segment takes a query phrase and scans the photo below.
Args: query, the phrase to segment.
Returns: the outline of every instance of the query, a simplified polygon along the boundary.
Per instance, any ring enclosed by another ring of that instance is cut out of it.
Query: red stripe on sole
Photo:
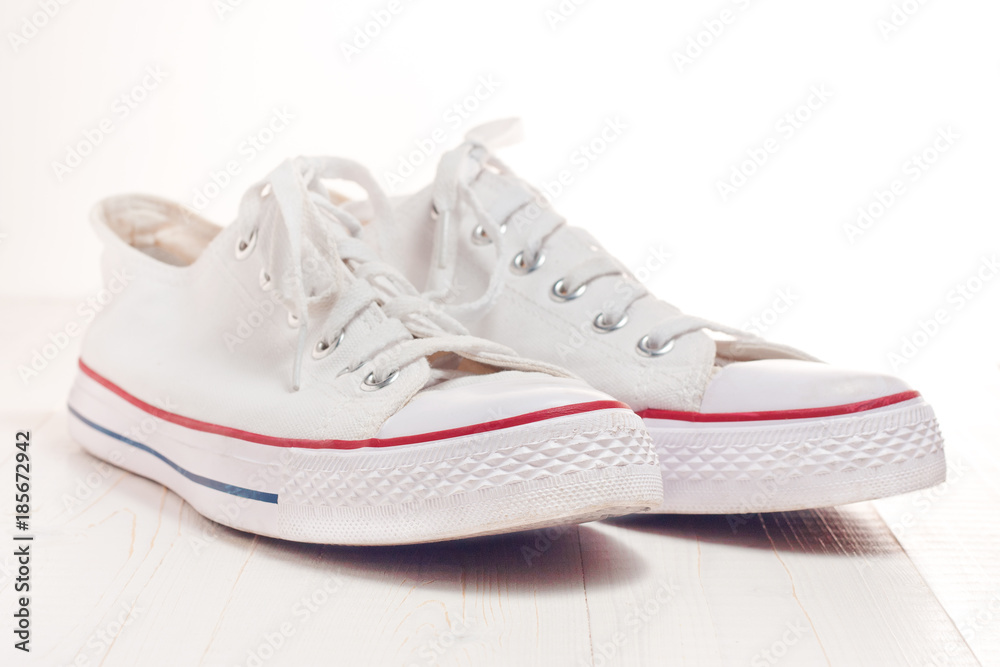
[[[835,406],[774,411],[727,413],[702,413],[649,409],[638,412],[639,416],[644,418],[696,422],[738,422],[801,419],[829,417],[857,413],[884,407],[911,400],[920,396],[918,391],[908,391],[892,395],[854,403]]]
[[[552,408],[498,420],[445,430],[392,438],[372,438],[357,440],[314,440],[287,438],[263,435],[192,419],[160,409],[137,398],[90,368],[81,359],[78,364],[83,373],[132,405],[158,418],[190,429],[224,436],[269,446],[315,449],[357,449],[367,447],[388,447],[421,443],[504,429],[551,419],[594,411],[610,409],[631,409],[625,404],[614,400],[588,402]]]

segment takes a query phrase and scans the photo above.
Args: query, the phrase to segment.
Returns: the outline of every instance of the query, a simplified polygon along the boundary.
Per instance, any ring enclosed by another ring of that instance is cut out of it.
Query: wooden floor
[[[0,544],[0,608],[5,609],[0,664],[65,665],[656,665],[1000,665],[1000,467],[998,463],[1000,376],[949,400],[934,399],[948,440],[950,475],[945,486],[905,497],[815,511],[730,517],[640,516],[562,529],[413,547],[355,548],[308,546],[243,534],[207,521],[163,486],[106,465],[82,452],[68,436],[64,401],[77,356],[75,340],[41,374],[24,385],[13,372],[0,379],[1,485],[12,481],[14,430],[33,431],[33,650],[29,657],[13,650],[7,610],[13,607],[13,548]],[[8,363],[24,364],[34,347],[73,313],[74,303],[5,302],[0,337],[21,355]],[[7,540],[14,520],[11,494],[0,488],[0,515]]]

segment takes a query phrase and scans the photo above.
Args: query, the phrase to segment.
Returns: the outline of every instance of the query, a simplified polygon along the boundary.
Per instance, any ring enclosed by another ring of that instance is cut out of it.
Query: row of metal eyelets
[[[484,227],[480,224],[475,226],[471,234],[471,240],[474,245],[488,245],[494,243],[487,233]],[[505,233],[508,224],[505,222],[499,225],[499,230],[501,234]]]
[[[312,350],[312,358],[319,360],[327,356],[339,347],[345,336],[345,330],[343,329],[332,339],[323,338],[319,340]],[[362,388],[367,391],[379,390],[395,381],[399,374],[399,369],[394,369],[381,379],[376,378],[374,372],[369,373],[363,381]],[[237,260],[242,261],[251,255],[257,244],[258,230],[254,228],[247,239],[240,239],[237,243],[234,254]],[[267,291],[272,288],[272,278],[266,269],[262,268],[259,277],[259,283],[262,290]],[[296,329],[300,323],[298,317],[289,311],[288,316],[288,325]],[[363,361],[352,368],[345,368],[341,374],[353,372],[359,369],[367,362]],[[260,194],[262,198],[267,196],[271,190],[270,184],[266,184],[261,190]]]
[[[530,264],[525,259],[523,250],[515,255],[512,262],[511,270],[518,275],[526,275],[538,269],[544,262],[545,256],[541,251]],[[550,295],[558,302],[565,302],[573,300],[581,296],[586,290],[586,283],[580,286],[571,293],[565,287],[564,279],[561,278],[554,283]],[[670,340],[658,348],[652,348],[648,345],[650,336],[646,335],[638,341],[636,348],[638,353],[648,357],[654,357],[662,355],[670,351],[674,345],[674,341]],[[600,333],[607,333],[621,328],[629,321],[626,313],[616,322],[608,323],[604,313],[600,313],[592,323],[594,330]],[[471,242],[476,245],[487,245],[493,243],[482,225],[476,225],[473,229],[471,235]],[[436,217],[439,213],[432,203],[432,217]],[[502,234],[505,230],[506,222],[499,227]]]
[[[545,258],[544,253],[539,252],[531,263],[526,261],[524,250],[514,256],[511,266],[511,271],[519,275],[526,275],[538,269],[544,262]],[[564,278],[560,278],[553,284],[550,294],[555,301],[563,303],[579,298],[586,290],[587,284],[581,285],[571,292],[567,289]],[[622,328],[628,321],[628,314],[623,314],[621,318],[614,322],[608,322],[604,313],[599,313],[592,322],[593,329],[599,333],[607,333]],[[670,340],[658,348],[652,348],[649,344],[649,334],[639,340],[636,347],[637,352],[648,357],[660,356],[670,351],[674,346],[674,341]],[[481,226],[477,226],[472,237],[475,241]]]

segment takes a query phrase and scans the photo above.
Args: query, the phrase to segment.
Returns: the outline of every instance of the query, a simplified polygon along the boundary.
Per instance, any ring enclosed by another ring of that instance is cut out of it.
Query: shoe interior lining
[[[187,266],[194,262],[220,231],[220,227],[178,204],[150,196],[122,196],[110,198],[101,203],[99,213],[105,224],[125,242],[155,259],[176,266]]]

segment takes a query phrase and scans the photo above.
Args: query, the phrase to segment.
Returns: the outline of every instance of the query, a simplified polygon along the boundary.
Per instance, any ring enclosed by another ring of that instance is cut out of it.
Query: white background
[[[242,170],[206,210],[219,223],[232,220],[241,191],[287,155],[340,154],[366,162],[380,179],[436,127],[446,131],[437,155],[478,122],[511,115],[524,117],[528,141],[501,154],[514,168],[537,183],[570,168],[575,180],[556,206],[576,224],[585,226],[628,263],[638,268],[654,248],[668,250],[672,259],[650,279],[657,293],[690,312],[739,325],[764,314],[781,290],[790,290],[795,302],[765,333],[833,362],[903,374],[933,399],[981,380],[995,385],[1000,351],[1000,280],[993,280],[960,310],[948,294],[1000,248],[997,203],[1000,46],[996,34],[1000,5],[987,1],[806,3],[782,0],[669,3],[590,0],[557,22],[558,1],[486,3],[433,0],[406,1],[358,54],[344,55],[357,32],[390,3],[244,0],[234,8],[208,0],[159,2],[70,1],[33,34],[23,21],[42,22],[38,0],[5,0],[0,16],[0,88],[4,93],[0,147],[0,296],[84,299],[98,291],[97,242],[87,223],[87,210],[100,197],[128,191],[147,191],[191,204],[214,172],[236,159]],[[897,177],[907,189],[872,227],[851,244],[844,227]],[[599,134],[607,119],[620,119],[628,128],[583,174],[573,166],[573,151]],[[771,136],[781,147],[725,202],[717,185]],[[889,356],[940,308],[949,320],[912,360],[894,368]],[[915,182],[904,173],[904,163],[930,146],[940,128],[951,128],[959,139]],[[53,166],[107,117],[115,127],[72,172],[59,179]],[[287,109],[295,119],[250,161],[239,149],[248,136],[265,128],[275,108]],[[816,85],[833,94],[789,139],[775,125],[807,100]],[[148,67],[160,68],[166,77],[123,119],[115,101],[141,83]],[[500,84],[457,128],[449,109],[475,92],[481,76]],[[434,174],[430,159],[398,191],[420,187]],[[691,39],[705,44],[690,64],[677,65]],[[14,350],[8,381],[31,350]]]

